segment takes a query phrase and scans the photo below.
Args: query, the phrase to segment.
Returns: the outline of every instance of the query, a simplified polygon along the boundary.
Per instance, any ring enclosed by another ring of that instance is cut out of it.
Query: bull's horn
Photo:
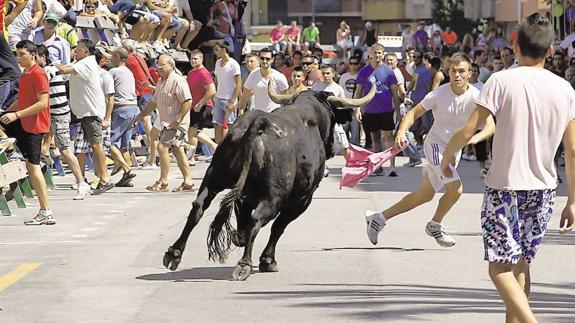
[[[330,96],[326,99],[336,106],[341,107],[357,107],[362,106],[368,103],[372,100],[376,93],[376,85],[372,84],[370,91],[363,97],[356,99],[342,98],[334,96]]]
[[[270,98],[274,103],[284,105],[289,104],[294,95],[284,94],[279,94],[275,91],[275,87],[273,83],[274,82],[270,80],[268,83],[268,94]]]

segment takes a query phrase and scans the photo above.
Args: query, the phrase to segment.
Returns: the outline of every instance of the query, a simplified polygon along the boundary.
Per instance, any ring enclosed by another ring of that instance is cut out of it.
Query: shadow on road
[[[456,287],[448,287],[432,285],[393,284],[387,285],[336,284],[301,284],[302,290],[266,291],[240,292],[234,294],[268,301],[271,298],[282,299],[296,307],[331,309],[339,318],[343,315],[348,316],[352,319],[387,321],[423,319],[429,319],[429,314],[498,313],[504,314],[504,306],[495,289]],[[554,322],[566,322],[573,319],[575,312],[575,295],[561,293],[561,291],[570,290],[566,285],[557,286],[558,292],[537,292],[537,286],[531,297],[531,303],[536,315],[553,315]]]
[[[135,279],[151,281],[167,281],[178,282],[201,281],[203,280],[208,281],[227,281],[231,280],[234,267],[201,267],[175,271],[174,272],[170,271],[164,273],[154,274],[150,274],[136,277]],[[254,267],[252,274],[258,273]]]

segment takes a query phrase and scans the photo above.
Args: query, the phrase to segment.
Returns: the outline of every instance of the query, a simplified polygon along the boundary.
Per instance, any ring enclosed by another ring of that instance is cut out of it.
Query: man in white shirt
[[[102,193],[114,187],[107,173],[106,158],[102,143],[102,123],[105,113],[105,98],[101,87],[99,74],[100,68],[94,55],[96,50],[93,42],[89,39],[83,39],[78,42],[78,46],[74,50],[74,55],[76,62],[70,65],[55,64],[61,74],[70,74],[70,106],[71,110],[80,122],[86,138],[90,145],[94,153],[95,164],[100,181],[95,192]]]
[[[565,172],[569,188],[567,203],[561,215],[559,233],[564,234],[573,230],[575,222],[575,121],[575,93],[569,83],[544,68],[546,58],[551,55],[554,33],[551,21],[536,12],[524,19],[518,29],[515,50],[519,66],[513,69],[494,73],[486,83],[476,102],[477,106],[466,123],[451,139],[444,152],[441,169],[444,176],[450,177],[455,156],[474,134],[476,129],[489,118],[495,117],[498,123],[490,129],[494,134],[492,163],[486,181],[486,187],[481,214],[485,260],[489,261],[489,275],[507,308],[506,317],[507,322],[537,322],[529,304],[530,280],[530,264],[535,257],[553,211],[557,178],[554,156],[562,140],[565,150]],[[570,257],[566,255],[559,260],[569,261]]]
[[[455,241],[445,230],[441,222],[448,212],[458,200],[462,193],[462,183],[455,168],[460,157],[458,153],[453,169],[454,176],[446,177],[441,175],[439,165],[444,149],[452,135],[466,122],[469,115],[475,107],[475,100],[480,91],[468,84],[472,60],[464,53],[456,53],[451,57],[450,72],[450,82],[427,94],[424,99],[408,112],[403,119],[397,132],[395,140],[396,147],[404,147],[407,143],[406,133],[416,120],[428,111],[432,111],[434,118],[434,122],[424,142],[424,151],[428,164],[423,167],[423,182],[418,190],[407,195],[397,203],[381,212],[367,211],[367,218],[368,224],[367,231],[368,237],[373,244],[377,244],[378,233],[382,230],[388,220],[421,205],[431,201],[436,193],[445,187],[446,191],[439,202],[432,220],[427,223],[425,230],[428,235],[434,238],[441,247],[451,247],[455,245]]]
[[[218,145],[227,131],[228,125],[233,124],[236,118],[237,101],[241,94],[241,71],[239,63],[229,56],[229,45],[224,41],[220,41],[215,45],[214,50],[218,59],[215,65],[214,73],[216,77],[217,85],[216,94],[214,98],[213,117],[213,121],[215,133],[215,141]]]
[[[260,65],[260,69],[252,71],[246,80],[239,106],[239,115],[243,114],[247,103],[253,95],[254,109],[266,112],[271,112],[281,106],[278,104],[273,102],[270,98],[268,92],[268,83],[271,81],[274,86],[277,93],[286,94],[289,87],[286,77],[280,72],[272,68],[273,61],[274,59],[271,50],[264,48],[259,52]]]
[[[345,91],[345,98],[353,98],[356,87],[356,79],[359,71],[361,58],[358,56],[352,56],[349,60],[349,64],[348,72],[341,75],[339,81],[339,85],[343,87]],[[356,145],[360,145],[360,124],[356,117],[354,112],[352,116],[351,127],[351,132],[350,141]]]

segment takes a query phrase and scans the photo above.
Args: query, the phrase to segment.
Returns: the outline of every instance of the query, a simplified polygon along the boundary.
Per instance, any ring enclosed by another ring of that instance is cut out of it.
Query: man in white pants
[[[424,99],[406,114],[401,123],[395,139],[395,145],[402,147],[407,144],[406,133],[416,120],[428,111],[432,111],[435,121],[424,143],[424,151],[428,162],[423,169],[423,182],[418,190],[407,195],[397,203],[385,210],[380,212],[367,211],[367,236],[375,246],[379,232],[383,229],[388,220],[395,216],[406,212],[433,199],[435,193],[445,188],[445,192],[440,200],[432,220],[427,223],[425,230],[427,234],[434,238],[441,247],[452,247],[456,242],[445,230],[441,223],[446,214],[458,200],[462,193],[462,182],[455,168],[457,163],[453,169],[453,176],[449,178],[441,175],[440,164],[444,149],[454,133],[466,122],[468,117],[475,107],[475,99],[479,96],[479,91],[468,83],[471,73],[471,60],[464,53],[456,53],[451,57],[450,76],[450,83],[443,85],[426,95]],[[473,142],[485,135],[481,132],[472,138]],[[487,122],[493,122],[492,118]],[[457,160],[461,157],[459,153]]]

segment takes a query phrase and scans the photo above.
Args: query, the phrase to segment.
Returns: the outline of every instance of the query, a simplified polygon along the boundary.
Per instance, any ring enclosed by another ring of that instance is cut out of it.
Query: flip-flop
[[[167,192],[168,190],[168,183],[164,184],[159,181],[155,181],[154,184],[151,185],[146,187],[146,190],[154,192]]]
[[[173,189],[172,192],[192,192],[196,190],[194,186],[194,184],[189,185],[183,182],[179,185],[179,186]]]

